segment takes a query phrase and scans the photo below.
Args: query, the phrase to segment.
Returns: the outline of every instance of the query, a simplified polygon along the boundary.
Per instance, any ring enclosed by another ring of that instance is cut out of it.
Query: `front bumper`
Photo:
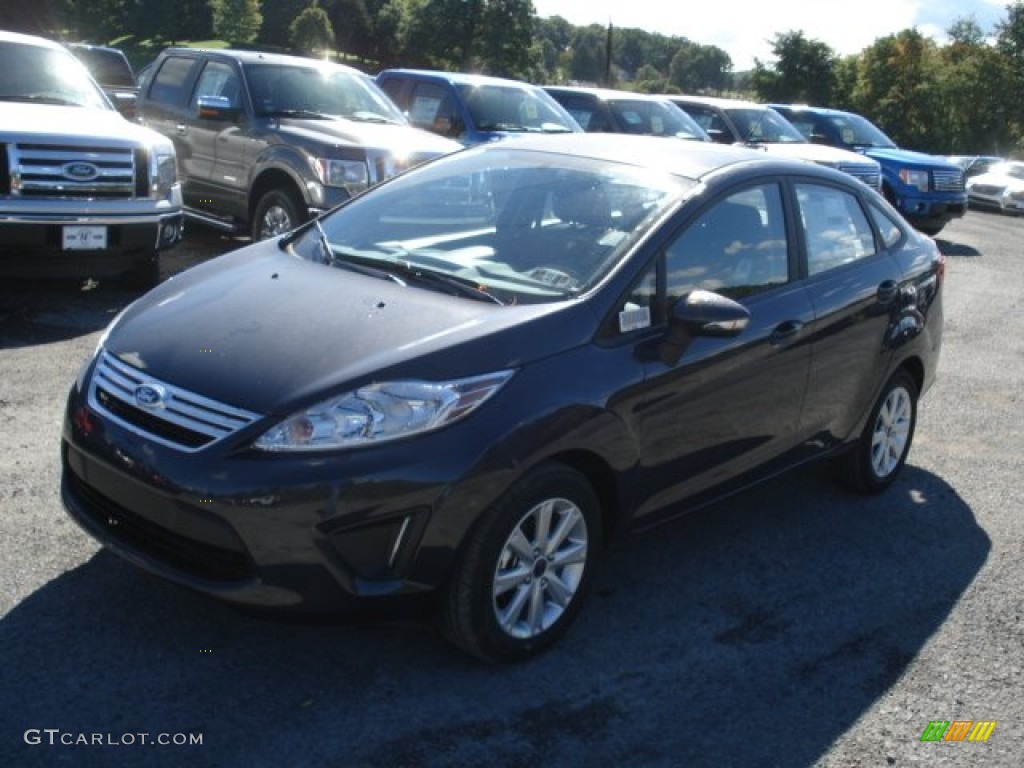
[[[95,412],[73,388],[69,401],[62,442],[62,498],[67,511],[90,535],[127,560],[163,578],[240,606],[286,613],[352,613],[385,603],[404,606],[424,600],[445,583],[456,552],[469,524],[501,489],[493,474],[471,472],[481,453],[472,438],[434,435],[434,446],[416,448],[408,441],[365,451],[325,456],[268,455],[236,445],[187,454],[155,443]]]
[[[174,247],[181,242],[183,231],[183,217],[180,211],[156,215],[127,217],[34,217],[0,214],[0,275],[15,277],[104,277],[128,271],[143,258],[149,258],[155,252]],[[64,247],[65,228],[102,227],[106,238],[106,247],[98,249],[69,250]]]

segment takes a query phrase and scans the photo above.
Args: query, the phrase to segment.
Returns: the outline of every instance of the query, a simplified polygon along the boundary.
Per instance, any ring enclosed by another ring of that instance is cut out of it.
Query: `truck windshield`
[[[0,47],[0,101],[17,102],[32,102],[106,109],[112,109],[106,98],[91,79],[85,66],[66,50],[12,43]]]
[[[256,114],[260,116],[294,114],[299,116],[317,114],[370,122],[406,124],[406,119],[371,80],[359,74],[331,65],[320,67],[262,63],[245,65],[245,73],[250,87]]]
[[[710,141],[708,135],[692,118],[679,108],[668,103],[651,100],[615,99],[608,102],[609,107],[626,133],[630,133],[666,136],[703,141]]]
[[[743,141],[751,143],[808,143],[804,136],[778,113],[771,109],[741,108],[727,110],[730,116],[736,125]]]
[[[831,115],[827,118],[833,125],[844,144],[852,148],[896,148],[896,144],[876,126],[865,118],[854,114],[845,114],[843,115]]]
[[[492,131],[545,132],[571,132],[580,130],[554,99],[542,91],[511,85],[475,84],[460,84],[458,88],[464,98],[472,119],[479,130]]]

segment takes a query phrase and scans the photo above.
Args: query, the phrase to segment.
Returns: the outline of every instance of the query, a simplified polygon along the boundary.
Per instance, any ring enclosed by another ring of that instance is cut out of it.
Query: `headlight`
[[[314,167],[319,179],[323,185],[344,188],[353,195],[367,188],[369,180],[368,168],[365,161],[357,161],[323,158],[315,158]]]
[[[150,171],[152,197],[159,199],[167,195],[178,179],[176,156],[172,146],[157,146],[151,154],[151,166]]]
[[[292,416],[271,428],[254,442],[256,448],[268,451],[300,451],[337,449],[371,445],[432,431],[466,416],[497,392],[512,375],[512,371],[502,371],[485,375],[443,382],[411,380],[376,383],[318,404]]]
[[[913,170],[904,168],[899,171],[899,177],[904,184],[916,187],[919,191],[926,192],[929,190],[929,172],[922,170]]]

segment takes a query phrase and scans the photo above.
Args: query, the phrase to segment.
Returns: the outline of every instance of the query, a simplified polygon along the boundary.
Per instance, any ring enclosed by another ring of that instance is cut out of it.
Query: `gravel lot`
[[[922,403],[915,447],[902,480],[883,497],[862,500],[836,490],[822,466],[803,470],[648,534],[628,539],[608,554],[596,593],[565,641],[541,658],[513,668],[482,665],[454,652],[428,628],[412,625],[300,625],[258,621],[143,574],[98,548],[63,512],[58,493],[60,423],[66,390],[106,324],[134,295],[116,286],[6,282],[0,289],[0,408],[5,446],[0,461],[0,766],[319,766],[337,768],[472,766],[1018,766],[1024,764],[1024,546],[1020,471],[1024,434],[1024,313],[1021,305],[1023,220],[973,210],[939,236],[948,264],[945,341],[938,382]],[[926,743],[920,737],[932,720],[993,720],[999,723],[986,743]],[[164,266],[168,274],[242,244],[195,227]],[[198,736],[202,745],[156,744]]]

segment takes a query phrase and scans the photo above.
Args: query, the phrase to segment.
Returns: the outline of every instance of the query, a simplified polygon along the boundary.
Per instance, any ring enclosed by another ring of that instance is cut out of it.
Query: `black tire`
[[[578,472],[561,464],[541,465],[511,487],[483,516],[472,532],[458,564],[444,606],[444,631],[458,647],[483,659],[504,662],[519,661],[542,652],[562,636],[577,616],[593,578],[603,540],[599,502],[588,480]],[[512,540],[530,545],[531,553],[516,554]],[[559,542],[548,540],[547,548],[536,546],[551,533],[559,534]],[[495,587],[501,571],[506,587]],[[547,529],[537,521],[548,518]]]
[[[140,290],[147,290],[160,283],[160,254],[158,250],[141,257],[129,271],[122,274],[119,281],[127,287]]]
[[[290,231],[295,228],[306,219],[301,212],[301,206],[295,194],[286,188],[275,188],[265,193],[260,199],[255,209],[253,218],[251,235],[253,241],[257,241],[272,238]]]
[[[872,409],[863,432],[854,446],[846,453],[839,457],[836,463],[837,476],[846,487],[858,493],[873,494],[882,492],[894,482],[904,465],[912,443],[916,425],[918,398],[919,394],[916,382],[906,370],[900,369],[890,378]]]

